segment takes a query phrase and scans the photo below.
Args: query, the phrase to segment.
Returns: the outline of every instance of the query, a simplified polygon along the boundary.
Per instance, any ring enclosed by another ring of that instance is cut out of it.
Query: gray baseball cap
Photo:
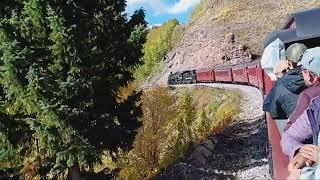
[[[303,44],[299,43],[295,43],[291,45],[287,48],[286,52],[287,60],[291,61],[292,62],[298,63],[301,59],[301,58],[306,50],[307,50],[307,47]]]
[[[317,75],[318,76],[320,76],[320,47],[314,47],[316,48],[307,49],[304,54],[301,61],[297,64],[300,65],[302,65],[304,68],[313,73]]]

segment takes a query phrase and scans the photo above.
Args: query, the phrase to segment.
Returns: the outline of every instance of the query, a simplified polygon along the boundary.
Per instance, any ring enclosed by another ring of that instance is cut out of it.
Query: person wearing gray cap
[[[313,163],[311,162],[299,152],[300,148],[304,146],[305,141],[311,138],[312,139],[313,132],[311,123],[309,117],[310,113],[307,113],[307,110],[312,100],[320,96],[320,47],[315,47],[317,48],[308,49],[304,54],[301,61],[297,64],[301,66],[303,77],[305,82],[309,87],[302,92],[299,96],[298,102],[296,107],[294,111],[290,116],[287,122],[287,125],[283,134],[281,138],[281,144],[284,154],[288,155],[291,160],[288,167],[289,171],[292,171],[296,169],[299,169],[307,164]]]
[[[302,66],[301,67],[303,74],[304,79],[307,85],[310,86],[314,84],[319,82],[320,72],[320,47],[316,47],[306,51],[305,58],[301,59],[303,60],[301,61],[297,64]]]
[[[294,110],[290,116],[289,116],[286,128],[287,129],[289,128],[291,124],[295,122],[296,120],[303,112],[308,106],[311,100],[312,99],[317,96],[320,96],[320,84],[319,80],[320,74],[320,47],[316,47],[314,48],[308,49],[304,54],[302,59],[298,64],[301,68],[303,77],[305,84],[309,87],[302,92],[299,96],[297,103],[300,106],[296,106]]]
[[[287,119],[293,111],[296,105],[299,95],[306,87],[301,71],[301,68],[297,65],[307,48],[304,44],[296,43],[291,45],[287,48],[286,52],[288,67],[285,71],[284,76],[276,82],[268,96],[265,99],[263,107],[263,111],[270,112],[271,117],[274,119]]]

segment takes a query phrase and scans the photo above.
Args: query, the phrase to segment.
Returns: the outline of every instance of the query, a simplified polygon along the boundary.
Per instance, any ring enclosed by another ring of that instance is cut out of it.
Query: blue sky
[[[159,25],[167,21],[167,20],[175,18],[179,20],[179,22],[183,24],[187,22],[195,5],[196,5],[201,1],[199,0],[127,0],[127,6],[126,11],[130,17],[134,11],[135,10],[141,8],[145,9],[146,13],[146,20],[148,21],[149,25],[150,26],[155,25]]]

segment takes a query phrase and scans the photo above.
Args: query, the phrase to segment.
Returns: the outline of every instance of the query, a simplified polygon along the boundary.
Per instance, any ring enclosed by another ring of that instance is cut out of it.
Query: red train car
[[[319,34],[320,30],[320,26],[319,23],[316,23],[320,17],[320,8],[311,9],[295,13],[291,15],[283,27],[282,30],[271,33],[269,37],[265,40],[265,47],[273,41],[278,38],[284,43],[286,47],[296,42],[302,43],[309,48],[315,47],[320,45],[320,38]],[[266,114],[268,131],[269,141],[271,145],[270,151],[272,152],[273,170],[274,179],[284,179],[287,177],[288,173],[287,167],[289,162],[288,157],[284,155],[280,144],[281,138],[281,134],[284,130],[285,120],[272,119],[267,112]],[[264,95],[268,95],[273,85],[273,83],[264,72]]]
[[[265,40],[265,47],[276,39],[278,38],[285,43],[286,48],[291,44],[297,42],[303,43],[309,48],[319,46],[320,38],[319,31],[320,33],[320,24],[315,23],[320,17],[320,8],[313,9],[296,13],[291,16],[283,27],[282,30],[274,32]],[[214,82],[237,83],[241,83],[254,86],[260,89],[264,96],[268,95],[274,84],[260,66],[259,62],[255,62],[247,65],[247,67],[239,66],[231,68],[232,67],[227,67],[215,69],[211,73],[199,71],[196,76],[198,81],[203,82]],[[284,125],[286,121],[271,118],[267,112],[266,115],[266,120],[268,131],[268,135],[270,159],[270,170],[271,174],[274,179],[286,179],[288,175],[287,167],[289,162],[288,157],[284,155],[280,144],[281,134],[284,130]]]
[[[256,64],[249,64],[247,68],[249,83],[250,84],[254,86],[259,87],[259,83],[257,73],[257,69],[258,65]]]
[[[264,86],[263,84],[264,90],[264,95],[265,95],[269,94],[273,86],[274,82],[272,81],[271,80],[265,71],[263,71],[263,80]]]
[[[231,67],[228,67],[224,68],[216,69],[214,70],[215,80],[217,82],[233,82],[232,71]]]
[[[265,89],[264,78],[264,72],[260,65],[261,64],[258,64],[256,69],[256,73],[258,81],[258,88],[262,91],[266,90]]]
[[[280,140],[281,142],[281,134],[284,130],[283,124],[287,121],[281,120],[275,120],[270,117],[269,113],[266,113],[266,120],[268,129],[269,151],[272,164],[271,168],[272,166],[272,176],[276,179],[285,179],[288,175],[288,171],[287,166],[288,168],[289,161],[288,157],[284,154],[282,150]],[[264,96],[268,95],[274,84],[274,83],[264,71],[263,72],[264,92]]]
[[[248,84],[249,82],[247,71],[247,67],[245,66],[243,67],[233,67],[232,69],[233,81],[237,83]]]
[[[213,70],[197,70],[196,72],[196,76],[197,82],[213,82],[215,81],[215,77],[214,72]]]
[[[267,112],[266,117],[266,121],[268,128],[269,150],[271,158],[270,161],[270,168],[272,168],[271,173],[272,171],[272,176],[276,179],[282,179],[288,177],[288,172],[287,167],[289,162],[288,157],[283,154],[280,142],[281,138],[281,134],[283,131],[283,120],[272,120]],[[227,74],[224,70],[221,74],[221,76],[227,76],[230,81],[230,75],[233,79],[233,82],[253,85],[254,86],[260,89],[265,97],[271,90],[274,83],[270,80],[269,76],[265,73],[261,67],[259,62],[255,62],[246,65],[246,67],[241,66],[233,67],[232,70],[232,75]]]

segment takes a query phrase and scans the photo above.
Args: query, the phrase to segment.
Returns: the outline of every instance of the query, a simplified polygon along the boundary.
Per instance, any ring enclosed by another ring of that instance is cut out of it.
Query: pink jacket
[[[286,125],[285,130],[286,130],[297,120],[299,116],[301,116],[304,111],[306,110],[309,105],[311,100],[316,97],[319,96],[320,96],[320,84],[318,81],[317,83],[310,87],[306,89],[300,94],[295,108],[291,115],[289,116],[288,121]]]
[[[294,157],[296,151],[302,147],[303,145],[302,141],[303,142],[311,138],[312,136],[312,131],[310,123],[308,119],[307,112],[308,111],[304,111],[300,117],[296,120],[296,122],[291,125],[288,129],[283,132],[281,139],[281,144],[283,152],[287,155],[290,159]]]
[[[311,100],[311,102],[308,106],[308,107],[302,114],[302,115],[297,118],[296,122],[293,123],[289,129],[285,130],[283,134],[282,133],[281,143],[282,149],[285,154],[289,156],[290,159],[294,156],[297,151],[298,150],[303,146],[303,142],[310,139],[313,139],[313,143],[317,143],[318,135],[319,135],[320,121],[320,96],[318,96]]]

